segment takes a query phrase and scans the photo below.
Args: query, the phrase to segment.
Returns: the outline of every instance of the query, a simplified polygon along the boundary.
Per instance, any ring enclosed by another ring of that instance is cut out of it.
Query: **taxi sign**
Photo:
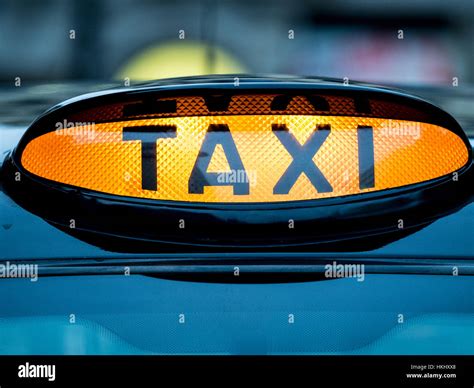
[[[233,203],[238,202],[284,202],[346,196],[399,187],[434,179],[460,169],[468,162],[468,152],[461,138],[442,126],[412,121],[349,116],[291,115],[231,115],[221,116],[159,118],[96,124],[85,132],[80,126],[51,131],[31,141],[23,151],[21,162],[26,170],[40,177],[69,185],[114,195],[172,201]]]
[[[137,242],[137,249],[147,251],[144,241],[161,246],[171,243],[191,247],[198,245],[235,248],[327,244],[350,240],[364,249],[398,238],[472,201],[472,151],[467,137],[457,122],[446,112],[419,98],[385,88],[328,80],[258,77],[219,76],[165,80],[136,87],[106,91],[78,97],[50,109],[32,124],[4,165],[4,188],[16,202],[62,230],[98,245],[117,239],[118,250],[130,250],[133,242]]]

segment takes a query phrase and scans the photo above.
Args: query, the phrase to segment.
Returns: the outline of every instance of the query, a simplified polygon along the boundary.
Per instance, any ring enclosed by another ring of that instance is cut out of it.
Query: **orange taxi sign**
[[[438,125],[421,122],[368,117],[295,114],[260,114],[256,115],[217,115],[155,118],[99,123],[87,126],[81,125],[53,130],[35,138],[28,143],[22,153],[21,162],[26,170],[40,177],[60,183],[113,195],[171,201],[218,203],[239,203],[286,202],[345,196],[400,187],[430,180],[449,174],[463,167],[468,162],[468,151],[462,139],[451,131]]]

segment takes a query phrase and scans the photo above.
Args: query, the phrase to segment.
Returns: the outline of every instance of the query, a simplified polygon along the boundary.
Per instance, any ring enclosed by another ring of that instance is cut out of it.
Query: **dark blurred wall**
[[[10,82],[19,75],[24,80],[109,79],[133,56],[149,46],[177,39],[180,29],[185,31],[187,40],[204,41],[222,48],[234,56],[252,73],[284,73],[356,78],[370,81],[439,84],[448,83],[455,76],[462,81],[474,82],[474,0],[455,1],[409,0],[380,2],[372,0],[366,1],[223,1],[77,0],[2,0],[0,4],[0,81]],[[403,40],[398,37],[398,30],[403,30]],[[70,38],[72,29],[76,39]]]

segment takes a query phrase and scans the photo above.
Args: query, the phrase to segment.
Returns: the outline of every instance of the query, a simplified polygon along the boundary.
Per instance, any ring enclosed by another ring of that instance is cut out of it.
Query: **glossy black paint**
[[[324,81],[241,77],[238,87],[234,86],[234,78],[206,79],[198,78],[173,80],[157,84],[79,97],[54,107],[35,121],[20,142],[17,148],[4,164],[2,172],[5,189],[16,202],[66,232],[96,245],[114,246],[116,250],[131,250],[145,246],[150,250],[161,250],[163,244],[172,244],[174,249],[188,250],[189,246],[230,247],[237,250],[278,248],[297,245],[310,250],[337,245],[344,240],[343,250],[352,250],[355,243],[361,249],[369,249],[402,237],[471,202],[473,173],[471,149],[467,138],[455,120],[444,111],[418,98],[394,91],[362,85],[345,85],[329,80]],[[469,161],[458,173],[458,181],[453,181],[451,174],[431,181],[395,189],[336,198],[281,203],[249,204],[186,203],[121,197],[73,187],[42,179],[24,170],[19,163],[23,149],[30,140],[55,128],[54,123],[78,111],[110,103],[162,97],[193,95],[203,96],[216,105],[216,95],[225,97],[242,92],[259,94],[269,92],[288,96],[307,95],[310,99],[316,93],[351,97],[363,111],[363,101],[372,98],[396,102],[418,110],[424,115],[416,120],[443,126],[458,134],[464,141],[469,151]],[[22,174],[21,182],[13,184],[13,175],[18,171]],[[398,230],[398,219],[404,219],[404,230]],[[295,229],[288,228],[288,220],[294,220]],[[185,220],[185,229],[179,228],[179,220]],[[70,229],[69,221],[75,219],[75,229]]]

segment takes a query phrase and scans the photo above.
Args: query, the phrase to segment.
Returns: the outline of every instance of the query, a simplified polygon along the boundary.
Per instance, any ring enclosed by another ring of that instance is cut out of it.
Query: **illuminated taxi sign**
[[[257,246],[264,250],[304,244],[304,251],[351,250],[370,250],[401,238],[472,201],[473,161],[469,140],[457,122],[447,113],[427,102],[401,92],[363,85],[347,85],[329,80],[290,79],[244,77],[236,87],[231,76],[171,80],[77,97],[50,109],[32,124],[2,167],[2,187],[16,203],[65,232],[107,250],[149,252],[227,251],[229,247],[243,253]],[[403,230],[396,221],[404,220]]]
[[[468,151],[461,137],[442,126],[415,121],[356,116],[345,116],[298,114],[215,114],[202,116],[167,117],[96,123],[86,132],[82,126],[52,130],[32,139],[22,152],[21,163],[26,170],[42,178],[72,186],[120,196],[172,201],[222,203],[251,203],[284,202],[345,196],[400,187],[431,180],[452,173],[468,163]]]

